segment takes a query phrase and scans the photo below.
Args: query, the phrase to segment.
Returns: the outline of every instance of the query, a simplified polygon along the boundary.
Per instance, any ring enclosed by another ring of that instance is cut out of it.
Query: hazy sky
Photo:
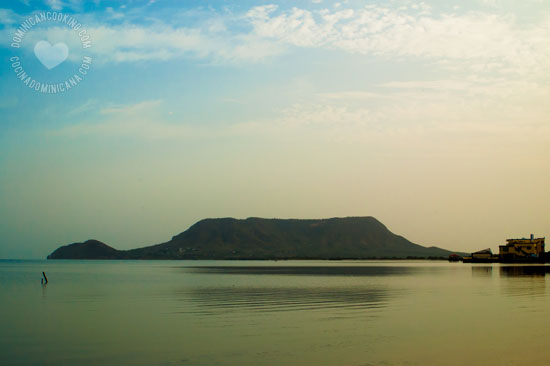
[[[235,217],[322,218],[340,216],[375,216],[394,232],[420,244],[469,251],[502,245],[507,237],[550,236],[550,2],[546,0],[376,1],[193,1],[14,0],[1,2],[0,20],[0,258],[43,258],[59,245],[95,238],[122,250],[166,241],[203,217]],[[75,86],[59,94],[35,91],[18,78],[16,60],[35,81],[56,84],[78,73],[85,55],[92,58],[91,68]],[[48,12],[64,13],[82,24],[77,30],[60,21],[49,20],[32,25],[13,47],[15,30],[29,18]],[[47,41],[58,56],[68,49],[68,58],[54,67],[36,47],[39,41]],[[89,48],[80,38],[89,34]]]

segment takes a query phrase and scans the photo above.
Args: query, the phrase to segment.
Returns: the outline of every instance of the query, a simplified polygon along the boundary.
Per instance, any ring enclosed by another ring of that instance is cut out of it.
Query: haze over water
[[[443,262],[375,261],[282,261],[276,262],[224,261],[0,261],[0,365],[40,364],[67,365],[374,365],[462,365],[466,364],[507,365],[544,364],[550,355],[547,345],[547,331],[550,321],[549,294],[545,266],[491,266],[456,264]],[[43,287],[40,283],[41,271],[46,271],[50,282]]]

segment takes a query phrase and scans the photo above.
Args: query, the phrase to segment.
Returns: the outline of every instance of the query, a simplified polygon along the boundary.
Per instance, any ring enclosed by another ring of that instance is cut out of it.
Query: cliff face
[[[62,247],[53,252],[48,258],[53,259],[325,259],[400,258],[411,256],[418,257],[445,257],[453,252],[434,247],[425,247],[415,244],[400,236],[393,234],[380,222],[372,217],[349,217],[314,220],[249,218],[244,220],[229,218],[201,220],[169,241],[161,244],[125,251],[119,251],[97,241],[91,240]]]

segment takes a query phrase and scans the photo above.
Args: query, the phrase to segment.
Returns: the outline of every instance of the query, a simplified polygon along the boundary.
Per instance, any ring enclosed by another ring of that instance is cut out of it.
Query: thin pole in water
[[[43,276],[43,278],[41,282],[45,284],[49,283],[48,282],[48,280],[45,274],[45,272],[42,272]]]

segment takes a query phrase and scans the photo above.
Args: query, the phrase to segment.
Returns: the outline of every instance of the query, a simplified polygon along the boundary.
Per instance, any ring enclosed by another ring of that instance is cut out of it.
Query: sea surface
[[[550,280],[546,266],[477,265],[436,261],[0,261],[0,365],[284,365],[547,365],[550,359]],[[41,285],[42,270],[46,272],[49,284]]]

